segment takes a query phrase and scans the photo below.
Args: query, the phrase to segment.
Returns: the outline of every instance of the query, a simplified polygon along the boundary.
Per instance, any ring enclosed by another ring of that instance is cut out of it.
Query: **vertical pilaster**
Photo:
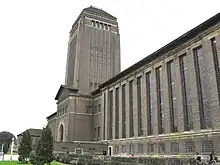
[[[101,140],[106,140],[104,139],[105,135],[104,136],[105,133],[105,127],[104,129],[105,125],[105,115],[106,117],[105,113],[106,115],[106,110],[105,105],[106,107],[105,103],[106,105],[105,96],[105,92],[102,92],[101,103],[101,125],[100,123],[101,129],[100,128],[101,138],[100,136]]]
[[[163,81],[161,81],[163,91],[163,95],[162,95],[164,103],[163,101],[164,116],[165,128],[165,133],[170,133],[171,131],[170,115],[170,111],[169,98],[168,87],[169,89],[168,82],[167,67],[167,63],[165,63],[162,70],[162,74],[164,75],[163,77]]]
[[[109,116],[110,118],[109,107],[110,107],[109,104],[109,90],[106,90],[106,107],[105,105],[106,111],[106,115],[104,116],[105,118],[105,139],[109,139],[109,129],[110,131],[109,127],[110,129],[109,122]]]
[[[156,84],[156,78],[155,67],[152,71],[151,79],[152,85],[152,89],[151,87],[152,93],[152,106],[151,104],[152,108],[152,122],[153,134],[156,135],[158,134],[158,119],[157,115],[158,117],[157,112],[157,99]]]
[[[125,88],[125,104],[126,118],[126,138],[129,138],[130,136],[130,125],[129,110],[129,81],[127,81]]]
[[[178,117],[178,118],[173,119],[176,120],[178,123],[178,132],[184,132],[184,119],[183,106],[182,102],[183,104],[182,92],[182,88],[181,84],[182,86],[180,71],[180,66],[179,59],[176,55],[174,59],[175,70],[174,73],[175,71],[174,86],[174,91],[173,91],[176,98],[174,102],[175,102],[174,106],[174,110],[176,113]]]
[[[115,90],[116,92],[115,88],[115,86],[113,90],[112,89],[113,93],[113,101],[112,99],[113,103],[112,116],[112,138],[115,139],[115,128],[116,124],[115,126],[116,119],[115,116],[115,106],[116,108],[115,103]]]
[[[136,75],[133,81],[133,119],[134,123],[133,121],[134,127],[134,137],[138,137],[138,120],[137,105],[137,80]]]
[[[200,115],[198,103],[197,87],[196,82],[196,76],[194,62],[193,53],[192,49],[188,49],[187,52],[187,59],[188,73],[188,77],[190,92],[188,96],[189,98],[188,102],[188,106],[192,112],[193,124],[193,130],[197,131],[201,129],[200,124]]]

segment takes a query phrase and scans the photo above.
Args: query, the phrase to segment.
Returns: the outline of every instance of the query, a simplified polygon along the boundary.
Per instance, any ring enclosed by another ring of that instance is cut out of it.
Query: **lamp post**
[[[12,160],[13,149],[14,145],[14,137],[12,137],[11,150],[10,160]]]

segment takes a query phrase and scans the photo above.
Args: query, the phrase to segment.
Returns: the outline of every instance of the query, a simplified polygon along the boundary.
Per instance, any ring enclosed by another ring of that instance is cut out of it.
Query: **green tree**
[[[14,135],[12,133],[6,131],[0,132],[0,151],[3,143],[4,145],[4,151],[5,155],[9,150],[9,147],[12,141],[12,137],[14,137]]]
[[[36,159],[37,164],[41,165],[47,163],[45,164],[49,164],[54,160],[53,151],[53,140],[52,133],[49,127],[47,126],[44,128],[43,129],[42,133],[41,138],[38,144],[36,153],[37,155]]]
[[[18,150],[19,158],[20,156],[19,160],[21,160],[23,162],[27,162],[27,158],[29,158],[29,155],[32,150],[31,145],[31,138],[28,130],[26,130],[22,135],[22,140],[20,146]]]

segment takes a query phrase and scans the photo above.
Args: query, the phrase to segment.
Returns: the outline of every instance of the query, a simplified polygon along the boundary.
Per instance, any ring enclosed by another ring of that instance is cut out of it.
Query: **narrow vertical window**
[[[98,127],[98,140],[100,140],[100,127]]]
[[[133,123],[133,80],[129,82],[129,112],[130,126],[130,137],[133,137],[134,136]]]
[[[118,139],[119,137],[119,88],[116,88],[115,93],[115,139]]]
[[[103,113],[104,118],[103,127],[103,138],[105,141],[105,129],[106,115],[106,107],[105,109],[106,105],[106,95],[104,92],[104,100]]]
[[[196,76],[196,79],[197,91],[199,107],[200,115],[200,125],[201,129],[205,129],[206,128],[205,123],[204,116],[204,112],[203,97],[202,88],[200,72],[199,59],[201,55],[202,57],[202,47],[200,46],[198,47],[194,49],[193,48],[194,64]]]
[[[215,38],[213,38],[212,37],[211,42],[213,57],[214,65],[216,77],[216,81],[217,85],[218,97],[220,103],[220,71],[218,57],[217,53],[216,42]]]
[[[109,94],[109,139],[112,139],[112,133],[113,127],[112,129],[113,125],[113,91],[110,91]]]
[[[173,84],[174,86],[174,64],[173,60],[172,60],[167,63],[167,70],[168,86],[168,92],[169,102],[169,106],[170,122],[170,129],[171,133],[177,132],[178,130],[176,118],[177,117],[174,111],[174,92],[173,94],[174,89]]]
[[[156,68],[156,85],[157,101],[157,107],[158,123],[158,134],[160,134],[164,133],[164,124],[163,119],[164,115],[163,117],[163,112],[161,104],[162,104],[161,91],[162,90],[161,87],[161,67],[157,67],[159,68]]]
[[[94,128],[94,138],[96,141],[96,128]]]
[[[122,138],[126,138],[126,115],[125,104],[126,104],[125,100],[126,94],[125,93],[125,89],[126,85],[124,85],[126,84],[122,85]]]
[[[184,54],[179,57],[180,73],[181,83],[182,99],[182,103],[184,119],[184,131],[188,131],[193,129],[193,125],[192,116],[190,118],[190,110],[188,106],[188,100],[187,96],[188,97],[187,93],[189,93],[188,88],[189,85],[187,84],[188,82],[186,81],[186,77],[188,77],[186,65],[186,53]]]
[[[141,95],[141,84],[142,76],[138,76],[140,77],[137,77],[137,111],[138,115],[137,113],[138,117],[138,136],[142,136],[143,135],[142,124],[142,117],[141,108],[142,110],[141,103],[142,103],[141,100],[142,102],[141,98],[142,100]]]
[[[151,99],[151,72],[147,72],[149,73],[146,73],[146,97],[147,101],[146,99],[147,109],[147,129],[148,135],[149,135],[153,134],[152,119],[152,114]]]

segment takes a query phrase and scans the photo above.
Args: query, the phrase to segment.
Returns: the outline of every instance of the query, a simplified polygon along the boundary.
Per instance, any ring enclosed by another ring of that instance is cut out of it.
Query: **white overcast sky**
[[[68,34],[72,25],[82,9],[91,5],[101,8],[118,18],[121,37],[121,53],[122,71],[184,33],[218,13],[220,4],[220,0],[118,0],[0,0],[0,131],[9,131],[16,135],[28,128],[41,128],[45,125],[47,116],[56,111],[56,102],[54,98],[59,88],[60,84],[63,84],[65,79],[65,69],[67,54]]]

